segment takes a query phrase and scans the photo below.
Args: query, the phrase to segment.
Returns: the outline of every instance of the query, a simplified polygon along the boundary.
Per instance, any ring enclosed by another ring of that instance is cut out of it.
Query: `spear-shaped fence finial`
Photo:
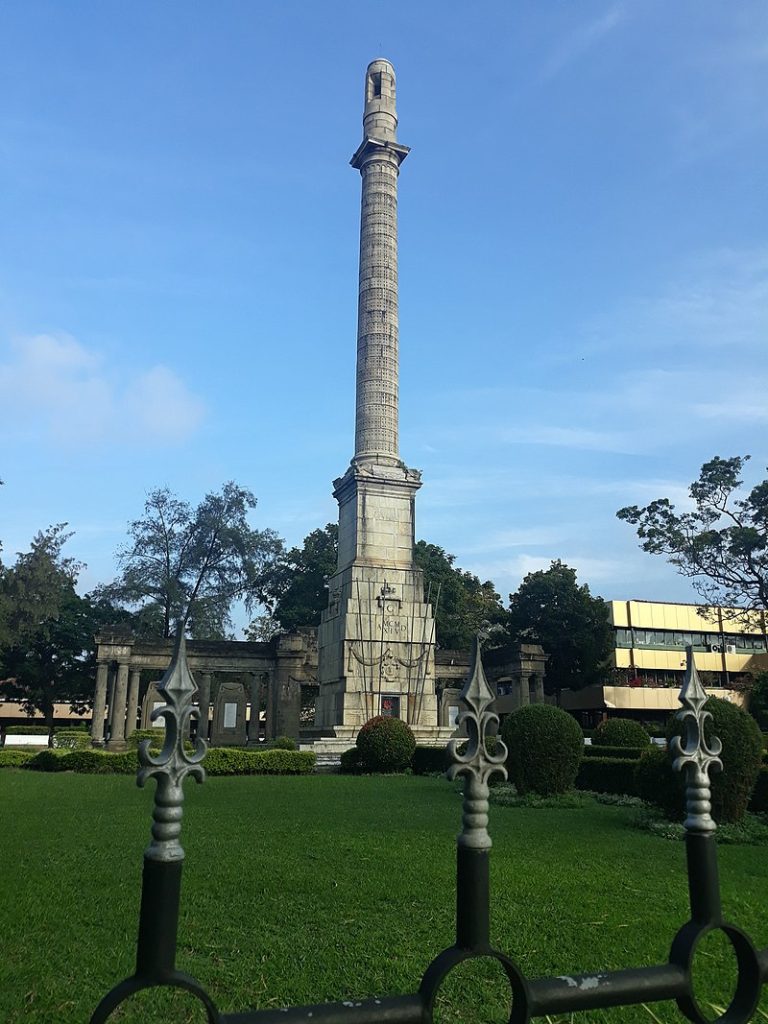
[[[674,770],[686,772],[686,818],[683,826],[689,833],[706,834],[714,832],[717,826],[711,815],[711,798],[709,772],[722,770],[722,762],[719,756],[722,749],[720,740],[713,736],[708,740],[705,734],[705,723],[713,717],[704,707],[708,698],[695,665],[692,645],[686,648],[687,667],[679,698],[683,708],[675,717],[684,723],[684,736],[672,738],[671,749]]]

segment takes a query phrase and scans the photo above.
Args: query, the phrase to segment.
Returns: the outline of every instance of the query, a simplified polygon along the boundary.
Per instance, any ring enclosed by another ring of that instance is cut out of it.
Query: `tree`
[[[578,689],[603,681],[607,673],[606,661],[612,649],[612,635],[607,604],[599,597],[592,597],[588,585],[577,585],[576,570],[555,559],[548,569],[530,573],[524,579],[516,593],[510,595],[508,627],[512,641],[539,644],[547,656],[545,675],[545,690],[558,695],[563,688]]]
[[[93,636],[96,618],[91,603],[76,593],[75,586],[82,564],[62,553],[62,548],[71,535],[65,532],[66,524],[58,524],[36,535],[28,552],[20,554],[14,566],[0,568],[0,588],[4,642],[0,650],[0,673],[4,679],[2,691],[4,698],[20,701],[28,715],[41,710],[49,727],[53,724],[55,702],[68,701],[75,710],[82,711],[92,697],[93,685]]]
[[[271,633],[282,630],[290,632],[301,626],[319,626],[321,614],[328,604],[327,581],[336,573],[338,545],[338,525],[329,522],[323,529],[316,529],[305,537],[302,546],[292,548],[276,561],[265,578],[263,589],[265,602],[270,610],[269,616],[258,616],[249,627],[246,635],[252,639],[268,639]]]
[[[264,581],[269,569],[282,550],[282,543],[273,530],[255,530],[247,521],[248,512],[256,506],[256,499],[249,491],[229,481],[219,492],[208,493],[196,508],[178,498],[167,488],[156,489],[149,494],[145,504],[143,517],[129,524],[130,541],[117,552],[122,575],[113,583],[98,589],[98,596],[141,611],[159,614],[161,636],[170,637],[177,621],[183,621],[192,635],[198,638],[222,638],[231,626],[230,609],[235,600],[243,599],[248,610],[262,599]]]
[[[423,570],[426,589],[425,597],[429,597],[435,612],[435,628],[437,641],[440,647],[450,649],[463,649],[469,647],[478,632],[490,632],[491,636],[501,634],[504,611],[500,597],[491,581],[481,582],[478,576],[454,566],[455,556],[447,553],[439,546],[421,540],[415,545],[414,560],[417,566]]]
[[[758,632],[765,632],[765,611],[768,607],[768,478],[757,484],[745,495],[740,496],[741,474],[750,456],[737,456],[727,459],[716,457],[702,466],[699,478],[690,485],[689,493],[694,505],[693,511],[678,513],[668,498],[659,498],[644,507],[628,506],[617,511],[618,518],[636,526],[642,549],[650,553],[664,555],[690,581],[709,607],[719,604],[743,609],[742,617],[746,626]]]

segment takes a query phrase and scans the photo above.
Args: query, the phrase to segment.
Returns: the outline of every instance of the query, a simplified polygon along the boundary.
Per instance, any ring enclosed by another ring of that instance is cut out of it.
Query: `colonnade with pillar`
[[[215,730],[215,694],[218,681],[246,679],[243,706],[250,703],[252,720],[247,743],[258,744],[261,707],[266,703],[266,739],[273,739],[280,735],[299,736],[302,684],[317,684],[317,636],[311,630],[277,636],[269,643],[228,641],[187,641],[188,662],[198,687],[197,701],[200,714],[198,728],[207,739],[212,725],[211,712],[213,706]],[[151,671],[157,684],[171,660],[173,641],[139,641],[116,628],[103,630],[96,638],[97,669],[91,732],[93,745],[115,752],[126,749],[128,739],[137,727],[141,694],[141,673]]]

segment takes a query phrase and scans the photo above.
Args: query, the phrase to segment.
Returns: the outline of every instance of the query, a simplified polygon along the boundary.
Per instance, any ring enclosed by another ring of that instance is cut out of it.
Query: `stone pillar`
[[[127,662],[121,662],[118,666],[116,682],[114,688],[113,707],[111,715],[111,734],[105,748],[110,751],[122,751],[126,749],[125,736],[125,725],[129,666]]]
[[[530,701],[530,697],[528,679],[521,675],[517,678],[517,684],[520,696],[520,707],[529,705]]]
[[[250,680],[250,719],[248,733],[248,746],[257,746],[259,743],[260,719],[260,714],[262,687],[262,679],[260,673],[252,673]]]
[[[366,71],[363,142],[352,158],[352,166],[361,172],[362,184],[357,351],[355,461],[381,458],[398,461],[398,323],[397,234],[397,184],[400,165],[409,152],[408,147],[398,144],[396,136],[395,72],[389,61],[380,59],[372,62]]]
[[[275,739],[278,734],[275,730],[277,698],[276,693],[276,680],[277,676],[275,671],[267,672],[267,695],[265,739],[270,740]]]
[[[544,676],[536,672],[535,677],[535,681],[536,703],[545,703],[544,682]]]
[[[111,735],[113,730],[112,725],[114,706],[114,702],[116,675],[116,668],[114,664],[110,662],[108,666],[107,684],[107,722],[108,734]]]
[[[201,672],[198,676],[199,681],[198,686],[198,702],[199,708],[198,731],[198,736],[206,740],[208,738],[210,700],[212,677],[211,672]]]
[[[137,723],[138,703],[140,684],[140,670],[134,669],[130,673],[127,706],[127,713],[125,729],[125,737],[127,740],[136,729]]]
[[[94,747],[104,747],[105,712],[106,708],[109,665],[105,662],[97,662],[96,684],[91,729],[91,742]]]

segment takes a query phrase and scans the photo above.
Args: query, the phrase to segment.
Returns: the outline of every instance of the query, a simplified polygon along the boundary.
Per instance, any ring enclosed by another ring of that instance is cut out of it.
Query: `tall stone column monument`
[[[363,141],[350,161],[362,177],[357,352],[355,450],[346,474],[334,482],[334,495],[339,504],[339,550],[337,571],[329,582],[329,606],[323,614],[318,636],[319,686],[315,725],[348,741],[365,721],[379,714],[395,715],[410,723],[423,742],[445,740],[438,727],[434,677],[435,632],[431,606],[424,599],[423,575],[413,562],[415,495],[421,485],[421,472],[408,468],[400,458],[398,440],[398,303],[397,194],[399,170],[410,149],[398,142],[394,68],[387,60],[377,59],[366,69]]]

